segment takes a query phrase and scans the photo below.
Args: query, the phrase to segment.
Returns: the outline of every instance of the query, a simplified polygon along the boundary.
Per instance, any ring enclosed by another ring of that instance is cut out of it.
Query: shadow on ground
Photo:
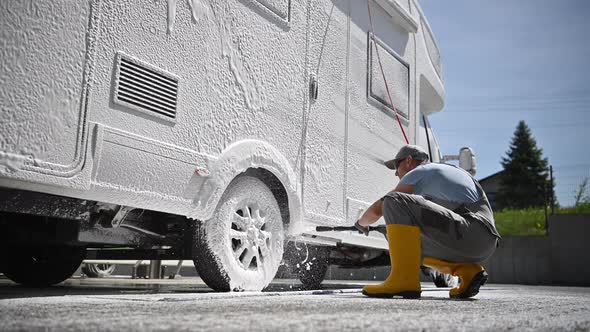
[[[160,279],[156,280],[144,279],[134,279],[122,277],[110,278],[94,278],[74,277],[54,286],[42,288],[28,287],[17,284],[0,275],[0,299],[43,297],[77,295],[91,295],[158,294],[207,293],[217,293],[207,286],[199,277],[186,277],[175,279]],[[289,292],[305,290],[298,281],[289,279],[273,281],[263,292]],[[360,284],[350,283],[343,284],[335,283],[321,285],[320,290],[345,289],[361,288]]]

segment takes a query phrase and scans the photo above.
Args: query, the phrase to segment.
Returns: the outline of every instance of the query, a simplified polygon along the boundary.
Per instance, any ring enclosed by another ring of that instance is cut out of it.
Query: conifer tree
[[[554,199],[554,191],[551,187],[548,178],[548,162],[546,158],[542,158],[542,149],[538,148],[529,128],[522,119],[518,124],[511,142],[510,149],[502,159],[501,163],[504,169],[501,179],[501,185],[497,196],[499,208],[517,208],[540,207],[544,206],[545,202],[545,190],[547,190],[546,198],[548,205],[552,197]]]

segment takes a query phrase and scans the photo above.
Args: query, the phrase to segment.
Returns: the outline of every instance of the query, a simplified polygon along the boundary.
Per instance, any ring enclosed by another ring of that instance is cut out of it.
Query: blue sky
[[[506,153],[518,121],[523,119],[528,124],[537,143],[554,169],[557,199],[564,206],[573,205],[575,192],[585,176],[590,177],[590,44],[590,0],[511,0],[485,1],[463,0],[420,0],[421,5],[440,47],[443,59],[443,74],[447,96],[444,110],[430,118],[444,154],[455,154],[462,145],[474,148],[478,163],[478,180],[501,170],[500,160]]]

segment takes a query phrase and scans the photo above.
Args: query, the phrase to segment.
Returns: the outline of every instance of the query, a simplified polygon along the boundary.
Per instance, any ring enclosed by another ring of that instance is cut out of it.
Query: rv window
[[[368,99],[382,106],[387,110],[393,113],[393,108],[389,100],[381,71],[377,54],[377,47],[390,92],[395,108],[399,115],[406,119],[409,119],[409,93],[410,73],[409,66],[404,60],[391,49],[381,41],[369,32],[368,53]]]

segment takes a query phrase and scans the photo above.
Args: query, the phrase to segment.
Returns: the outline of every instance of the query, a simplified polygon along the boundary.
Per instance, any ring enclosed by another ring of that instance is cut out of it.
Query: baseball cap
[[[399,150],[394,159],[385,162],[384,165],[390,169],[395,169],[397,162],[410,156],[414,159],[423,161],[425,160],[429,160],[429,155],[424,149],[419,146],[415,145],[405,145]]]

